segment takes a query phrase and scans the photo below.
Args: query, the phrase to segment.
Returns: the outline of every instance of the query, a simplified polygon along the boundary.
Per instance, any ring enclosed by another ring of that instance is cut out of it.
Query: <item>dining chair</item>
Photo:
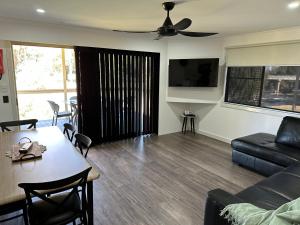
[[[22,213],[17,214],[10,217],[5,217],[5,218],[0,220],[0,224],[4,223],[5,222],[10,221],[19,217],[23,216],[24,222],[25,225],[28,225],[28,219],[26,202],[25,200],[21,200],[16,202],[10,203],[3,205],[0,206],[0,216],[18,212],[18,211],[22,210]]]
[[[71,122],[71,119],[72,113],[67,111],[65,112],[60,112],[59,109],[59,105],[53,101],[48,100],[48,102],[50,106],[53,111],[52,127],[53,125],[57,125],[57,120],[58,118],[67,117],[69,118],[69,122]]]
[[[12,121],[0,122],[0,125],[2,132],[9,131],[13,131],[8,127],[13,127],[20,126],[18,127],[25,125],[30,125],[26,128],[29,129],[36,128],[36,125],[38,121],[37,119],[30,119],[26,120],[22,120]]]
[[[30,225],[58,225],[71,223],[76,224],[76,220],[79,218],[81,220],[81,224],[87,224],[87,218],[86,216],[87,208],[86,187],[88,174],[92,167],[70,177],[60,180],[52,181],[41,183],[20,183],[18,186],[24,189],[26,196],[28,215]],[[80,195],[77,188],[81,188],[81,193]]]
[[[66,123],[62,126],[64,126],[63,134],[65,134],[71,143],[73,141],[74,135],[76,131],[75,127],[71,124],[67,123]]]
[[[92,143],[92,141],[88,136],[78,133],[76,134],[75,135],[75,145],[77,148],[77,145],[82,155],[86,158],[90,147]],[[85,154],[84,152],[85,150]]]

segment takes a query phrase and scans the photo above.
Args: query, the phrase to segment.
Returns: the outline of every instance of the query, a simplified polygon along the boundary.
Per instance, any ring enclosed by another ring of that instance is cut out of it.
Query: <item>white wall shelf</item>
[[[166,101],[168,102],[179,103],[187,103],[204,104],[217,104],[218,101],[205,100],[197,99],[182,98],[170,97],[166,97]]]

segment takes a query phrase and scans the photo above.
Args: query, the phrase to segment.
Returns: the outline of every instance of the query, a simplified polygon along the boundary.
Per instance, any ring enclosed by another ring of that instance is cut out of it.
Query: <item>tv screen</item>
[[[219,58],[208,58],[206,59],[173,59],[169,60],[169,87],[217,87],[218,82],[218,78]]]

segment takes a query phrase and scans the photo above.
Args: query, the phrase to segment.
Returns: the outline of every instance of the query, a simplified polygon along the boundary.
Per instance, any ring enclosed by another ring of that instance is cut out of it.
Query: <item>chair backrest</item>
[[[75,134],[75,140],[76,138],[75,146],[79,146],[78,147],[82,155],[86,158],[90,147],[92,143],[92,141],[88,136],[78,133],[79,134]],[[84,155],[84,148],[86,152],[85,153]]]
[[[50,106],[54,113],[55,114],[57,114],[59,111],[59,105],[53,101],[49,100],[48,101],[48,102]]]
[[[72,125],[68,123],[66,123],[62,126],[64,126],[64,130],[63,133],[67,135],[68,138],[72,143],[74,135],[76,131],[75,127]]]
[[[82,211],[86,211],[86,187],[88,174],[91,169],[91,167],[77,174],[67,178],[59,180],[41,183],[21,183],[17,185],[25,190],[26,198],[29,207],[33,206],[32,198],[36,197],[41,199],[49,204],[53,205],[53,210],[49,212],[45,221],[55,215],[56,215],[57,211],[63,209],[64,205],[71,195],[78,192],[78,187],[82,188],[81,202],[82,204]],[[52,200],[49,196],[55,194],[67,191],[71,190],[60,203],[56,202]]]
[[[37,119],[30,119],[26,120],[10,121],[5,122],[1,122],[0,125],[2,132],[9,131],[10,131],[12,130],[7,127],[13,127],[25,125],[30,125],[26,128],[29,129],[36,128],[36,125],[38,121]]]
[[[77,96],[73,96],[69,98],[69,101],[72,102],[77,101]]]

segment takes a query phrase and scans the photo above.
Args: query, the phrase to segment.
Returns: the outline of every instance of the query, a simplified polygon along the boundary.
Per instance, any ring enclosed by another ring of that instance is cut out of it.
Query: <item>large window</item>
[[[260,67],[228,67],[227,74],[225,101],[226,102],[247,105],[268,108],[290,111],[296,112],[300,112],[300,87],[299,83],[300,71],[300,66],[262,66]]]
[[[76,95],[76,83],[75,60],[74,49],[65,48],[42,46],[29,46],[16,44],[12,46],[13,50],[16,83],[18,103],[19,115],[19,119],[27,119],[36,118],[40,120],[47,120],[52,118],[53,113],[47,101],[48,100],[55,101],[60,107],[60,111],[70,111],[68,103],[70,97]]]

